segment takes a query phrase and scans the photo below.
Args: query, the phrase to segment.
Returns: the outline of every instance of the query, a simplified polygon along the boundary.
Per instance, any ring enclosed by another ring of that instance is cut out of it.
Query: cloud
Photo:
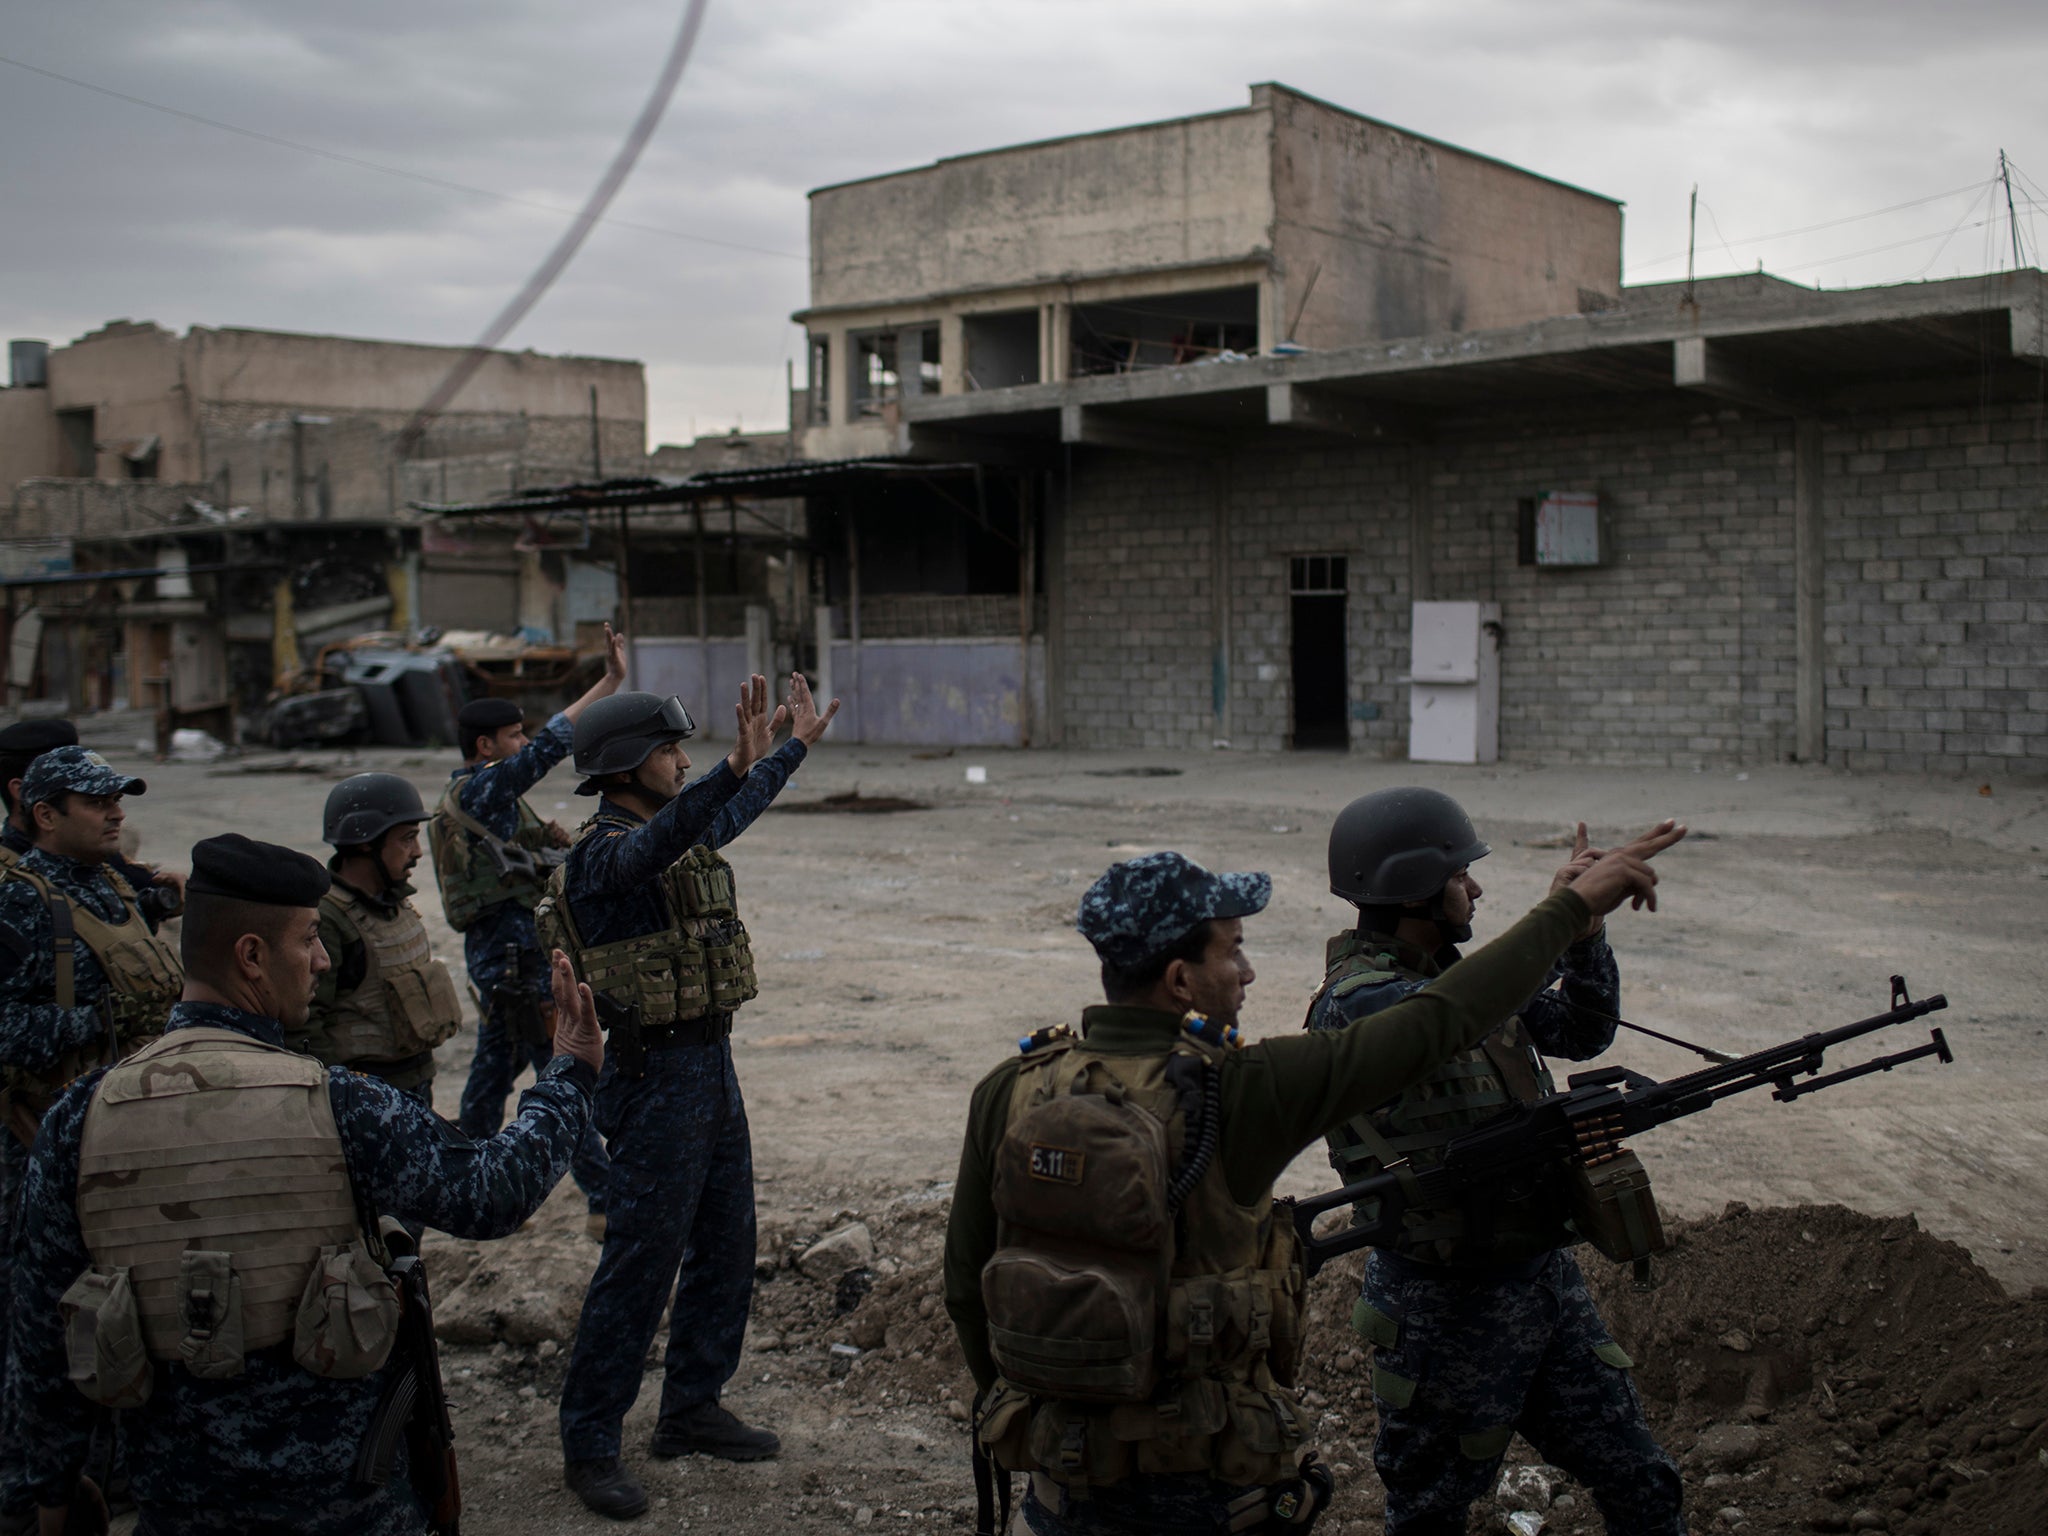
[[[2001,146],[2039,183],[2048,184],[2048,129],[2033,105],[2048,53],[2048,11],[2016,0],[1969,4],[1636,0],[1272,0],[1257,8],[1223,0],[927,0],[716,0],[674,105],[613,210],[616,219],[802,255],[808,188],[1012,143],[1242,105],[1250,81],[1276,79],[1360,111],[1624,199],[1630,277],[1679,276],[1684,248],[1687,192],[1701,186],[1703,272],[1765,264],[1803,281],[1868,283],[1973,269],[1995,259],[1968,194],[1790,239],[1751,239],[1986,181]],[[68,338],[116,316],[463,342],[480,329],[558,235],[567,216],[437,188],[225,133],[0,66],[0,333]],[[639,108],[683,7],[635,0],[568,8],[542,0],[360,0],[346,7],[279,6],[251,0],[103,0],[89,8],[0,0],[0,51],[101,85],[265,132],[570,211],[581,203]],[[805,302],[805,264],[613,225],[603,225],[510,344],[646,360],[654,441],[780,418],[785,360],[802,352],[785,316]]]

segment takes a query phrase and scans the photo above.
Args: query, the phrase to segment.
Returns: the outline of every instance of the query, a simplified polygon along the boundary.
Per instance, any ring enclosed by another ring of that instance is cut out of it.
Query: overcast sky
[[[783,422],[785,361],[803,354],[787,315],[805,302],[806,189],[1008,143],[1243,105],[1251,81],[1277,80],[1356,110],[1625,200],[1627,280],[1683,276],[1688,188],[1700,184],[1700,271],[1754,268],[1831,287],[1969,274],[2011,264],[2002,193],[1986,191],[2002,146],[2041,202],[2025,238],[2048,238],[2048,5],[2028,0],[1938,4],[1893,0],[910,0],[714,0],[698,49],[641,165],[571,268],[506,344],[645,360],[652,442]],[[291,0],[0,0],[0,55],[163,105],[524,202],[462,193],[235,135],[0,64],[0,335],[69,340],[113,317],[463,343],[482,329],[555,240],[602,172],[647,93],[682,12],[681,0],[362,0],[318,8]],[[1765,242],[1758,237],[1839,220],[1833,227]]]

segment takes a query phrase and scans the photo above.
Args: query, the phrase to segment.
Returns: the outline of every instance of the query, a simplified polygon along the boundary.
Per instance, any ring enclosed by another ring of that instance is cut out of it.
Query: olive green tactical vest
[[[95,1090],[82,1131],[77,1201],[82,1236],[98,1270],[126,1272],[151,1358],[189,1361],[187,1305],[193,1257],[219,1255],[219,1311],[225,1328],[237,1321],[242,1352],[292,1339],[309,1281],[328,1252],[361,1242],[357,1212],[329,1096],[327,1067],[302,1056],[224,1029],[194,1027],[173,1032],[108,1072]]]
[[[977,1432],[999,1465],[1046,1474],[1076,1492],[1136,1475],[1207,1475],[1236,1485],[1268,1485],[1294,1478],[1309,1451],[1308,1426],[1291,1393],[1302,1339],[1303,1279],[1291,1224],[1274,1218],[1270,1191],[1250,1206],[1232,1199],[1220,1157],[1213,1157],[1174,1218],[1154,1195],[1187,1154],[1184,1086],[1215,1070],[1223,1051],[1186,1036],[1155,1056],[1106,1055],[1069,1036],[1028,1052],[1015,1082],[995,1185],[999,1246],[981,1277],[1000,1377],[985,1400]],[[1063,1205],[1041,1193],[1065,1185],[1072,1195]],[[1085,1125],[1116,1126],[1113,1137],[1087,1134]],[[1037,1390],[1012,1379],[1012,1372],[1038,1381]]]
[[[429,821],[429,846],[446,919],[456,932],[466,932],[485,909],[510,901],[531,910],[541,898],[543,881],[520,878],[500,880],[489,859],[477,846],[478,841],[506,843],[461,808],[458,795],[471,776],[453,778]],[[536,853],[549,848],[547,826],[523,799],[518,804],[518,826],[509,844]]]
[[[1554,1079],[1518,1017],[1511,1017],[1474,1049],[1457,1054],[1406,1089],[1390,1103],[1351,1120],[1328,1135],[1331,1164],[1345,1184],[1368,1178],[1397,1163],[1422,1170],[1439,1162],[1445,1145],[1463,1131],[1555,1091]],[[1484,1267],[1517,1262],[1580,1240],[1570,1227],[1567,1194],[1554,1180],[1463,1208],[1410,1210],[1405,1216],[1403,1238],[1389,1246],[1406,1256],[1427,1263]],[[1424,973],[1402,966],[1393,939],[1353,931],[1328,940],[1326,977],[1309,1009],[1311,1019],[1322,997],[1338,1000],[1359,989],[1401,979],[1425,979]],[[1377,1210],[1361,1208],[1360,1217],[1374,1219]]]
[[[655,1026],[697,1018],[709,1012],[730,1012],[759,994],[749,936],[737,913],[733,868],[715,850],[696,844],[658,878],[673,924],[663,930],[595,946],[586,944],[577,928],[566,893],[567,864],[555,868],[535,916],[543,951],[560,948],[570,955],[580,979],[623,1004],[639,1004],[642,1025]],[[577,835],[591,835],[604,819],[596,816]]]
[[[45,1072],[9,1071],[7,1080],[13,1108],[38,1118],[61,1090],[83,1073],[120,1058],[160,1035],[183,986],[182,966],[175,950],[149,928],[125,879],[109,867],[99,871],[124,904],[125,916],[119,924],[109,924],[18,861],[6,866],[0,878],[24,880],[41,894],[51,914],[54,972],[53,1000],[60,1008],[78,1007],[74,964],[76,943],[82,942],[98,961],[107,983],[106,1001],[113,1037],[67,1052]]]
[[[338,997],[313,1037],[313,1053],[328,1064],[352,1065],[401,1060],[432,1049],[458,1032],[463,1018],[459,995],[445,964],[433,958],[429,937],[419,914],[403,900],[388,915],[351,888],[337,880],[322,899],[322,911],[361,939],[366,951],[366,972],[356,989]]]

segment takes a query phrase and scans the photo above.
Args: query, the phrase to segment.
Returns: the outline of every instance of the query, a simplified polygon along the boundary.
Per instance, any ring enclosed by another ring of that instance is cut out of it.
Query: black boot
[[[659,1421],[653,1436],[650,1454],[663,1459],[698,1453],[733,1461],[747,1462],[773,1458],[780,1452],[780,1440],[772,1431],[748,1426],[714,1400]]]
[[[572,1461],[565,1462],[565,1483],[591,1511],[615,1519],[624,1520],[638,1517],[648,1508],[648,1499],[644,1489],[622,1466],[617,1457]]]

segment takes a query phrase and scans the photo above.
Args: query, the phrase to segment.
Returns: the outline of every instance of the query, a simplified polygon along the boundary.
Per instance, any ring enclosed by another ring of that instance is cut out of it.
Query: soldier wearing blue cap
[[[30,763],[41,754],[59,747],[79,745],[79,736],[74,722],[61,718],[22,719],[0,729],[0,802],[5,808],[5,820],[0,822],[0,869],[10,865],[33,846],[33,823],[20,799],[20,783]],[[177,872],[135,862],[117,853],[107,863],[135,889],[141,909],[158,923],[178,915],[182,905],[183,875]]]
[[[55,1095],[82,1072],[126,1054],[160,1033],[183,980],[176,954],[155,932],[156,920],[138,904],[135,890],[112,868],[124,818],[123,798],[146,790],[145,781],[118,771],[102,755],[76,745],[60,745],[35,757],[21,778],[16,800],[33,829],[30,847],[0,874],[0,1071],[4,1071],[5,1131],[0,1134],[0,1207],[12,1227],[23,1167],[41,1115]],[[0,1468],[0,1517],[19,1516],[26,1497],[12,1466],[16,1435],[0,1431],[7,1459]],[[0,1257],[0,1285],[14,1246]]]
[[[1273,1212],[1273,1183],[1302,1148],[1486,1034],[1501,1014],[1541,984],[1555,958],[1593,919],[1632,897],[1655,904],[1648,859],[1680,834],[1639,841],[1600,860],[1428,991],[1339,1031],[1293,1034],[1241,1046],[1238,1015],[1254,973],[1244,951],[1244,920],[1266,907],[1271,883],[1263,873],[1216,874],[1174,852],[1114,864],[1082,899],[1076,927],[1097,951],[1106,1003],[1083,1010],[1079,1031],[1058,1024],[1034,1033],[973,1091],[944,1256],[946,1305],[978,1389],[974,1424],[977,1463],[1030,1474],[1024,1521],[1037,1534],[1282,1530],[1307,1525],[1327,1502],[1332,1486],[1292,1394],[1303,1330],[1303,1280],[1291,1225]],[[983,1529],[994,1529],[993,1498],[984,1500]]]
[[[520,706],[501,697],[472,700],[457,716],[462,758],[432,818],[429,836],[446,920],[463,936],[466,971],[480,1008],[476,1044],[457,1119],[461,1131],[474,1138],[490,1137],[502,1123],[506,1100],[522,1071],[544,1065],[553,1053],[549,1037],[550,987],[531,915],[568,834],[535,814],[522,797],[571,751],[575,723],[591,705],[616,693],[626,676],[626,637],[605,626],[605,670],[597,682],[529,738]],[[606,1155],[594,1130],[578,1150],[572,1173],[586,1198],[592,1235],[602,1233]]]
[[[326,957],[317,933],[328,872],[306,855],[229,833],[197,844],[181,941],[188,980],[163,1038],[129,1061],[82,1079],[50,1109],[30,1166],[11,1339],[23,1456],[45,1529],[59,1529],[64,1513],[105,1516],[83,1469],[96,1404],[119,1408],[142,1530],[159,1533],[289,1531],[310,1536],[421,1536],[428,1524],[404,1472],[378,1487],[356,1480],[357,1456],[403,1357],[393,1354],[395,1308],[379,1265],[375,1221],[385,1215],[480,1240],[510,1234],[539,1207],[561,1176],[584,1129],[602,1050],[592,1003],[562,960],[554,968],[558,1052],[523,1096],[513,1125],[484,1142],[458,1136],[414,1098],[382,1081],[285,1050],[284,1031],[301,1027]]]

